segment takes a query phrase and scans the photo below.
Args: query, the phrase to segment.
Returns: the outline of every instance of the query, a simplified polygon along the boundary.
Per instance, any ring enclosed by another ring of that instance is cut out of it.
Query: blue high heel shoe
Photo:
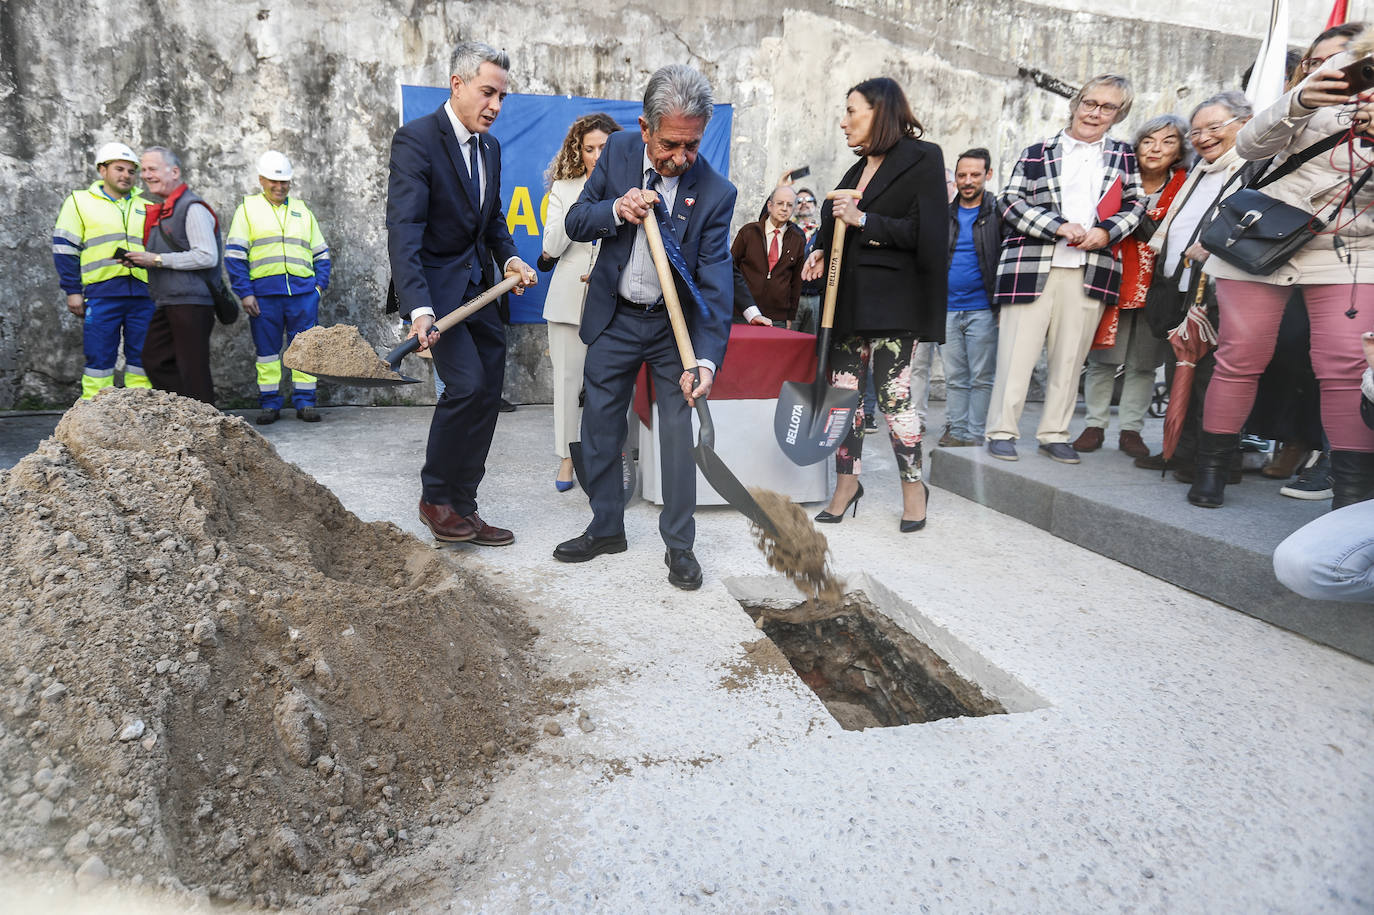
[[[556,490],[560,493],[570,491],[574,486],[576,481],[564,481],[556,479],[554,482]]]

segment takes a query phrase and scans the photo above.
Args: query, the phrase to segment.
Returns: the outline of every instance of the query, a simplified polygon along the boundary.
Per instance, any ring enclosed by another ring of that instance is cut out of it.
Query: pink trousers
[[[1374,453],[1374,431],[1365,426],[1360,416],[1360,382],[1366,363],[1360,340],[1361,333],[1374,328],[1374,284],[1306,285],[1301,287],[1311,324],[1311,358],[1320,389],[1322,423],[1332,450]],[[1248,281],[1217,279],[1220,322],[1216,369],[1207,391],[1203,422],[1204,431],[1218,434],[1239,433],[1252,410],[1259,379],[1272,358],[1284,309],[1292,291],[1291,287]],[[1345,315],[1352,304],[1352,290],[1358,315],[1352,320]]]

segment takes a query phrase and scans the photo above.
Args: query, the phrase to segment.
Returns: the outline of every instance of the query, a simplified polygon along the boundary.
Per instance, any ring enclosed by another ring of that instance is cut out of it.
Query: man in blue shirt
[[[946,342],[940,348],[946,374],[947,428],[937,444],[943,447],[961,447],[981,444],[994,381],[998,340],[997,316],[992,299],[1003,232],[992,194],[984,189],[991,172],[989,151],[981,147],[963,152],[957,159],[954,178],[958,193],[950,204],[950,249],[948,285]]]

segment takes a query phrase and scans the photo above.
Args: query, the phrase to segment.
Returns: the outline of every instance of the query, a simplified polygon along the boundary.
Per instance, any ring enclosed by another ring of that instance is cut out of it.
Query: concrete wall
[[[451,45],[458,38],[479,37],[513,52],[513,91],[637,98],[652,70],[674,60],[694,63],[713,80],[719,99],[736,105],[732,173],[741,190],[736,226],[756,216],[761,199],[784,169],[809,163],[815,189],[830,188],[852,159],[837,128],[846,87],[868,76],[887,73],[902,81],[931,138],[951,155],[970,145],[989,145],[1002,171],[1023,144],[1060,126],[1065,102],[1020,73],[1027,66],[1073,84],[1102,71],[1126,72],[1136,80],[1140,93],[1132,123],[1158,111],[1183,109],[1218,88],[1233,86],[1256,51],[1262,4],[1192,4],[1168,10],[1171,22],[1150,21],[1157,3],[1017,0],[981,5],[954,0],[799,0],[785,5],[754,2],[610,2],[597,9],[519,0],[502,3],[361,0],[345,5],[309,0],[248,2],[8,0],[0,5],[0,194],[12,204],[0,212],[0,254],[0,407],[68,402],[76,396],[82,363],[80,325],[63,307],[48,251],[52,221],[65,192],[92,181],[91,152],[103,140],[167,145],[184,152],[189,182],[228,218],[239,195],[254,188],[253,162],[269,145],[286,151],[299,166],[295,192],[314,207],[335,250],[335,281],[323,306],[322,321],[356,323],[378,346],[396,341],[398,325],[380,314],[387,277],[383,224],[387,146],[398,119],[398,82],[443,84]],[[549,399],[543,326],[514,327],[507,395],[520,402]],[[252,349],[245,324],[215,331],[215,372],[223,400],[253,397]],[[1294,0],[1293,38],[1305,41],[1322,25],[1325,0]],[[395,391],[334,390],[335,401],[365,402]],[[402,394],[419,400],[433,395],[428,383]]]

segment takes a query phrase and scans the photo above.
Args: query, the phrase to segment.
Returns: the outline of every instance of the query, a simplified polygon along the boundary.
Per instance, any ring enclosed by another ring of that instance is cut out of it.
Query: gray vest
[[[222,252],[221,259],[213,268],[197,270],[149,269],[149,292],[156,305],[185,304],[214,305],[207,283],[221,270]],[[178,200],[170,216],[164,216],[158,225],[150,230],[146,247],[149,252],[166,254],[190,250],[186,229],[187,211],[192,204],[205,202],[187,188]]]

